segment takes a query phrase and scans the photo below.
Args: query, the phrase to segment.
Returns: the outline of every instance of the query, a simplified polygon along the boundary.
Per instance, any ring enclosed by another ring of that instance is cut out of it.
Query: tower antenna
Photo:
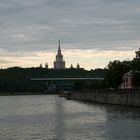
[[[60,40],[58,40],[58,54],[61,54],[60,42]]]

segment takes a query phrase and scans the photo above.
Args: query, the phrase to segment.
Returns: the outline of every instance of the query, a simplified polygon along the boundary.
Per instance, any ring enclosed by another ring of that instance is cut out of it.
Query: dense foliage
[[[121,62],[116,60],[114,61],[109,63],[108,66],[107,80],[109,88],[110,87],[117,88],[122,82],[122,78],[123,74],[129,71],[130,70],[130,66],[127,64],[130,62],[125,62],[127,61]]]
[[[123,62],[116,60],[114,61],[109,63],[108,66],[108,70],[106,79],[107,87],[118,88],[122,82],[123,79],[122,78],[124,74],[125,73],[131,70],[133,73],[133,86],[136,87],[140,87],[140,56],[139,58],[140,54],[139,56],[140,51],[138,51],[136,56],[133,60],[129,61],[121,61]]]
[[[42,91],[46,90],[46,82],[44,81],[31,81],[31,78],[53,78],[70,77],[74,78],[78,77],[105,77],[105,70],[99,69],[89,71],[82,69],[63,69],[59,70],[53,69],[49,69],[38,67],[40,68],[29,68],[11,67],[13,68],[1,69],[0,70],[0,92],[35,92]],[[87,83],[82,83],[82,86],[80,84],[79,82],[78,82],[74,84],[74,88],[76,89],[80,87],[79,86],[84,88],[85,87]],[[91,82],[90,85],[93,87],[97,87],[97,85],[93,85]],[[89,86],[89,84],[87,85]]]
[[[133,81],[132,81],[134,86],[136,87],[140,87],[140,72],[135,72],[133,76]]]

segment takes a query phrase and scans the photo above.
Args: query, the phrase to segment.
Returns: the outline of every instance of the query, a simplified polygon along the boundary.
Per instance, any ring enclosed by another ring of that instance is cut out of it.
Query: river
[[[102,105],[98,104],[75,101],[70,100],[70,101],[63,99],[65,98],[60,98],[56,95],[31,95],[27,96],[0,96],[0,140],[140,140],[140,108],[127,107],[106,105]]]

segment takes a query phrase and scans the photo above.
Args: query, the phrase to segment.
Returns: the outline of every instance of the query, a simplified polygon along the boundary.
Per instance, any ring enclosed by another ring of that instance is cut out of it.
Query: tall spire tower
[[[58,54],[61,55],[61,51],[60,44],[60,40],[58,40]]]
[[[54,63],[54,69],[65,69],[65,61],[63,61],[63,55],[61,53],[60,40],[58,40],[58,51],[56,57],[56,61]]]

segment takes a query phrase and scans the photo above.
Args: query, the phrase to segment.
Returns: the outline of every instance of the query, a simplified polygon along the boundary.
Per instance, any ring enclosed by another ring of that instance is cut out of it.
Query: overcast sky
[[[6,67],[17,66],[26,67],[39,66],[40,62],[44,64],[48,62],[49,67],[53,67],[53,60],[54,62],[58,44],[58,40],[61,39],[61,46],[63,55],[66,62],[66,65],[68,68],[71,63],[75,66],[79,62],[81,66],[87,69],[93,69],[99,67],[105,68],[110,60],[116,60],[114,59],[122,60],[131,59],[135,56],[135,52],[140,46],[140,0],[0,0],[0,67]]]

